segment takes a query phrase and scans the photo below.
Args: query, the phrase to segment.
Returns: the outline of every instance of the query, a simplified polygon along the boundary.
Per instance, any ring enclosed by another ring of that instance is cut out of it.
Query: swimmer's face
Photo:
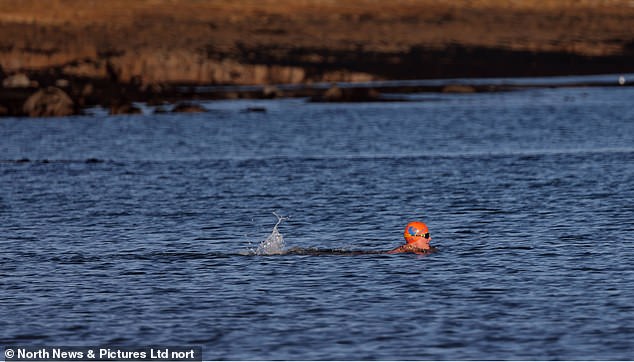
[[[416,236],[413,242],[409,243],[412,245],[420,247],[428,248],[429,246],[429,242],[432,240],[431,235],[424,235],[430,237],[426,238],[422,236]]]

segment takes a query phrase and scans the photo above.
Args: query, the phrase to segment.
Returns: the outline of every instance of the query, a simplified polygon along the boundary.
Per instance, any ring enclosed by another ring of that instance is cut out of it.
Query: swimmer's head
[[[430,238],[428,227],[423,223],[418,221],[414,221],[407,224],[404,231],[404,236],[408,245],[415,242],[421,240],[421,238],[428,239]]]

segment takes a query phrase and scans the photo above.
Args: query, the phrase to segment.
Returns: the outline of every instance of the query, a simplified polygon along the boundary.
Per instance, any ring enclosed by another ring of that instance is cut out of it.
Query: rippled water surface
[[[60,345],[202,345],[205,359],[632,359],[634,347],[634,89],[597,87],[463,95],[412,96],[413,102],[350,104],[313,104],[300,100],[204,102],[210,113],[119,116],[94,115],[62,119],[0,119],[0,232],[2,344]],[[427,256],[379,254],[401,244],[403,226],[413,218],[425,221],[440,252]],[[259,244],[270,235],[277,220],[273,212],[290,218],[277,226],[286,248],[313,252],[254,256]],[[251,106],[265,107],[268,112],[243,112]]]

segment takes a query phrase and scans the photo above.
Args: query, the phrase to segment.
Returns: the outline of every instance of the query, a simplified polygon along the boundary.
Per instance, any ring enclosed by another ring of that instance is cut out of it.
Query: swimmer
[[[407,224],[404,231],[404,236],[407,243],[387,252],[389,254],[405,253],[426,254],[437,251],[437,248],[429,245],[429,243],[432,239],[429,233],[428,227],[422,222],[415,221]]]

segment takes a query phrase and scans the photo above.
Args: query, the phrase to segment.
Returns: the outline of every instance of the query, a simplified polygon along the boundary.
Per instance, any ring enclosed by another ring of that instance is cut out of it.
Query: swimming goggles
[[[429,239],[430,237],[430,233],[427,233],[423,234],[411,234],[412,237],[422,237],[426,239]]]

